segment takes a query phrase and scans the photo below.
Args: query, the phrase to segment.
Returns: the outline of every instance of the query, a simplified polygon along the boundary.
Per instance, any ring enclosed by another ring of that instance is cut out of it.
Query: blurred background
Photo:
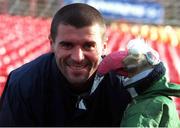
[[[116,51],[122,49],[124,49],[128,41],[136,37],[140,37],[145,39],[153,48],[159,52],[161,58],[165,63],[167,67],[168,71],[167,75],[170,81],[175,83],[180,84],[180,14],[180,0],[0,0],[0,95],[1,95],[8,75],[12,70],[17,68],[23,64],[28,62],[34,59],[40,55],[49,51],[50,49],[50,45],[48,39],[49,30],[52,17],[59,8],[66,4],[77,2],[87,3],[93,6],[99,10],[103,15],[106,20],[108,26],[107,33],[109,37],[108,42],[108,48],[109,52]],[[179,114],[180,116],[180,99],[176,98],[175,100]]]

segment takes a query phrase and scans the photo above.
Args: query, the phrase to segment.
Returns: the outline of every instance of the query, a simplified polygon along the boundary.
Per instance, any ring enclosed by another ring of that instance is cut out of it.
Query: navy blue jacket
[[[112,73],[107,74],[105,77],[92,95],[87,95],[84,97],[87,108],[87,110],[78,109],[76,106],[76,103],[78,99],[78,95],[71,90],[68,85],[68,82],[60,72],[56,64],[55,59],[53,53],[49,53],[39,57],[33,61],[24,65],[21,67],[11,72],[8,78],[0,103],[0,126],[119,126],[125,109],[130,101],[131,101],[131,97],[127,90],[122,86],[121,79]]]

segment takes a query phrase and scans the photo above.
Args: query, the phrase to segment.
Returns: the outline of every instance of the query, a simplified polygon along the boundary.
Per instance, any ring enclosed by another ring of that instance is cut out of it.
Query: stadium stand
[[[4,87],[4,83],[5,83],[7,78],[6,78],[9,73],[9,72],[25,63],[26,63],[45,52],[49,51],[49,44],[48,39],[50,19],[44,19],[28,17],[14,16],[4,15],[0,15],[0,22],[1,20],[0,27],[0,39],[1,37],[0,44],[0,94],[1,94]]]

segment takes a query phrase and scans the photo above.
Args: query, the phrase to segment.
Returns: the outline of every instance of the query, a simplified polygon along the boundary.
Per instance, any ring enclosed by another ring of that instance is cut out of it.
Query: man
[[[76,3],[76,4],[67,5],[60,9],[55,15],[52,21],[50,35],[49,37],[51,45],[52,52],[41,56],[34,60],[11,72],[8,78],[3,95],[2,94],[0,109],[0,126],[119,126],[122,117],[125,109],[132,98],[128,90],[122,86],[122,81],[120,76],[117,77],[116,72],[111,72],[99,78],[96,72],[99,64],[105,54],[106,44],[107,39],[105,33],[106,30],[105,23],[100,13],[94,8],[85,4]],[[148,77],[153,77],[155,74],[162,75],[161,70],[153,70],[152,72],[153,76],[150,74],[141,80],[144,82],[148,81]],[[142,93],[149,86],[141,88],[137,87],[136,89],[138,93]]]

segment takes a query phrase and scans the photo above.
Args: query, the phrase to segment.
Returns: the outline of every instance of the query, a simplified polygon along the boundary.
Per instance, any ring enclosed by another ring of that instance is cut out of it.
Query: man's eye
[[[94,44],[85,44],[84,47],[85,50],[94,50],[95,46]]]
[[[60,42],[60,46],[64,48],[65,49],[70,49],[74,46],[70,43],[68,42]]]

